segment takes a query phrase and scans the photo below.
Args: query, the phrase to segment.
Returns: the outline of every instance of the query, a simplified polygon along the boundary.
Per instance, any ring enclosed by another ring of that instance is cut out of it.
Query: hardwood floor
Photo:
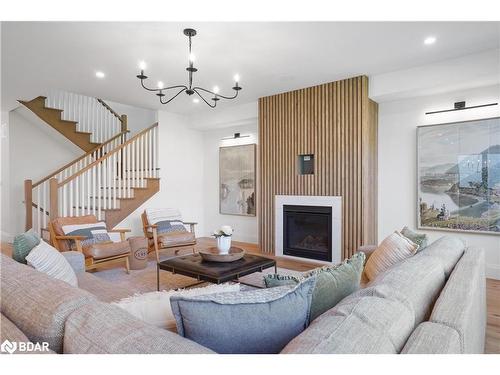
[[[485,353],[492,354],[500,354],[500,280],[487,279],[487,323],[486,334]],[[314,268],[322,264],[312,262],[291,260],[280,257],[273,256],[269,254],[261,254],[259,247],[255,244],[245,243],[233,241],[233,245],[243,248],[249,253],[260,254],[267,257],[272,258],[277,260],[278,267],[290,269],[303,272]],[[215,241],[211,238],[204,238],[198,238],[197,249],[215,245]],[[2,243],[0,247],[2,253],[10,256],[12,250],[11,244]]]

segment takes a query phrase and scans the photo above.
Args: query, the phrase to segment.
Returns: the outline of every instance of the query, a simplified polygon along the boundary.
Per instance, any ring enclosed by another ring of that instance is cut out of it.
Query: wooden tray
[[[243,249],[236,247],[231,247],[228,254],[220,254],[218,249],[215,247],[211,247],[203,250],[199,250],[199,253],[203,259],[203,260],[211,262],[232,262],[241,259],[245,255],[245,251]]]

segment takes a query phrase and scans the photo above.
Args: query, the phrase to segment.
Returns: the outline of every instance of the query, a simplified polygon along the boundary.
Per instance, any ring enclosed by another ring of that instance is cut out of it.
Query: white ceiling
[[[190,98],[183,94],[165,107],[158,103],[156,96],[142,89],[137,78],[139,61],[144,60],[149,64],[146,73],[151,77],[150,85],[162,80],[166,85],[185,84],[187,79],[187,39],[181,31],[186,27],[194,27],[199,33],[193,40],[193,50],[196,56],[195,66],[199,69],[194,78],[196,84],[210,88],[218,84],[222,94],[231,92],[233,74],[240,73],[242,90],[237,100],[219,103],[218,108],[255,101],[259,97],[362,74],[373,75],[422,65],[494,48],[500,45],[499,22],[414,22],[402,23],[398,22],[256,23],[176,23],[50,22],[3,22],[1,34],[2,110],[15,108],[17,99],[30,99],[55,88],[103,98],[140,107],[188,113],[207,109],[203,103],[193,104]],[[430,35],[437,36],[437,42],[430,46],[423,45],[423,40]],[[94,73],[98,70],[105,72],[105,79],[97,79]]]

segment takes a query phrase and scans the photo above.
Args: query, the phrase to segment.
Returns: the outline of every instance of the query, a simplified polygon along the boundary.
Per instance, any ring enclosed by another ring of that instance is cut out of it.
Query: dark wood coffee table
[[[192,286],[207,282],[218,284],[230,281],[237,281],[243,284],[248,285],[238,280],[240,277],[257,272],[261,272],[265,269],[273,267],[277,273],[276,261],[272,259],[247,253],[243,258],[233,262],[224,263],[204,261],[199,254],[190,254],[192,255],[181,256],[168,259],[157,263],[157,290],[160,291],[160,283],[159,270],[169,271],[175,274],[179,274],[197,279],[198,282],[188,286]],[[256,287],[255,285],[250,285]]]

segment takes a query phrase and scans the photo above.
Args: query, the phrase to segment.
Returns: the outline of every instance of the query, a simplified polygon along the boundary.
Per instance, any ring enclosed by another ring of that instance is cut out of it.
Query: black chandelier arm
[[[234,90],[236,91],[234,96],[230,97],[219,94],[217,94],[209,90],[199,87],[194,87],[193,90],[200,90],[213,95],[220,98],[229,99],[227,100],[235,99],[238,95],[239,90]]]
[[[146,87],[143,82],[145,80],[141,79],[140,78],[141,84],[141,86],[148,91],[155,92],[160,92],[164,90],[168,90],[172,89],[181,88],[184,90],[188,89],[187,86],[183,85],[178,85],[167,87],[161,89],[157,88],[154,89]]]
[[[160,103],[163,104],[168,104],[170,102],[187,89],[185,86],[176,86],[178,87],[182,87],[176,94],[166,101],[163,101],[161,96],[160,98]],[[172,88],[174,87],[169,87]]]
[[[212,108],[215,108],[217,103],[217,101],[213,101],[215,102],[212,104],[207,101],[197,90],[199,88],[195,87],[193,90],[206,104]],[[206,91],[208,90],[203,90]]]

